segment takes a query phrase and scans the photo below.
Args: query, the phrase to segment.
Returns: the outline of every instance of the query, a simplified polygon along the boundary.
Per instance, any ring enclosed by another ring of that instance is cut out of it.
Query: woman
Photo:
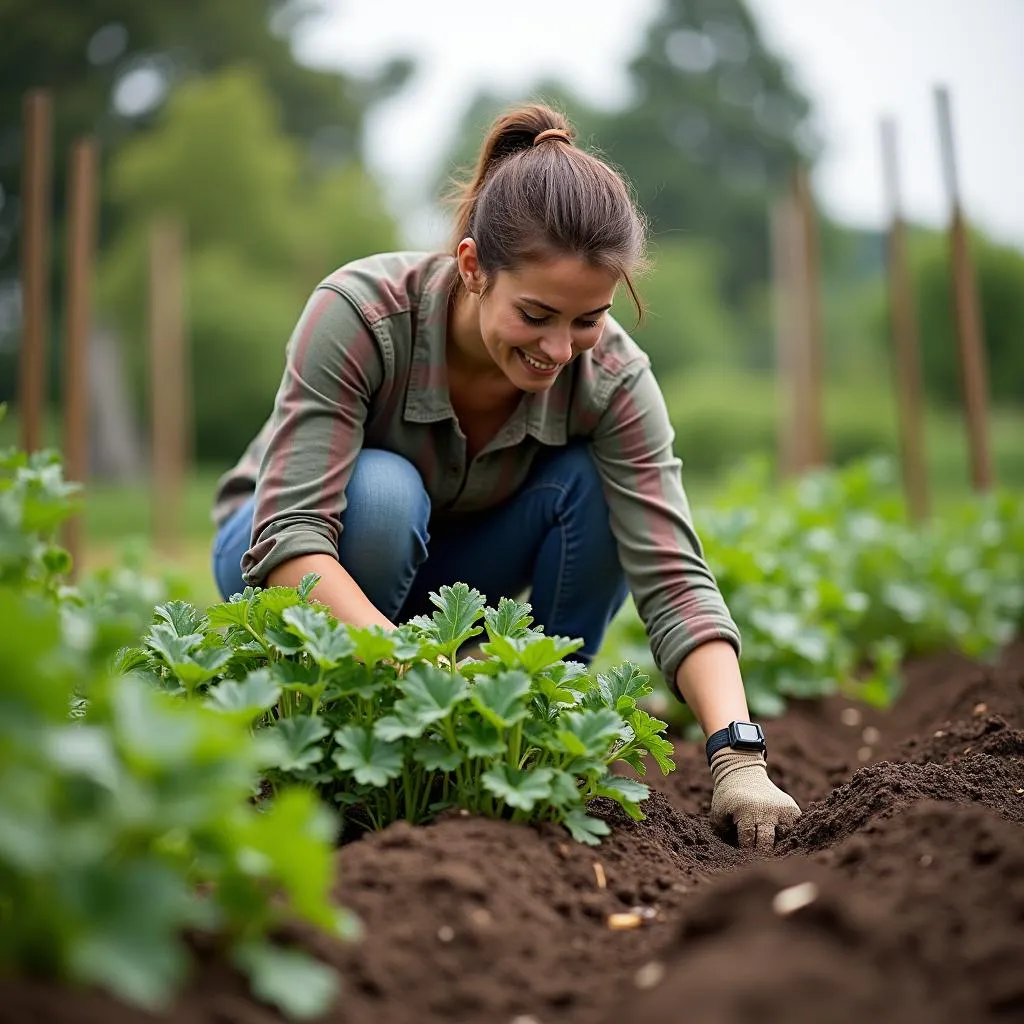
[[[428,594],[459,580],[479,589],[491,603],[530,588],[534,617],[548,633],[583,638],[582,660],[592,659],[611,620],[631,590],[659,668],[691,707],[707,738],[715,820],[734,820],[741,845],[767,850],[801,811],[768,777],[761,729],[750,723],[738,661],[740,639],[693,530],[665,404],[645,354],[608,314],[617,285],[624,284],[639,307],[631,276],[643,260],[645,228],[622,179],[602,161],[576,147],[569,123],[547,107],[529,106],[499,118],[488,133],[473,177],[460,194],[452,254],[383,254],[345,265],[316,287],[289,342],[284,373],[271,417],[217,491],[214,571],[224,597],[248,585],[294,585],[309,571],[321,575],[315,594],[342,622],[389,627],[430,610]]]

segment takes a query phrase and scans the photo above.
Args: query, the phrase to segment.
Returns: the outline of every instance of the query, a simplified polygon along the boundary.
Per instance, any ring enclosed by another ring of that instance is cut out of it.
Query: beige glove
[[[770,852],[774,847],[776,826],[791,826],[801,814],[800,808],[790,796],[778,788],[768,777],[764,755],[756,751],[738,751],[726,748],[716,752],[712,757],[711,770],[714,786],[710,816],[717,825],[733,820],[736,825],[740,847],[754,847],[761,852]]]

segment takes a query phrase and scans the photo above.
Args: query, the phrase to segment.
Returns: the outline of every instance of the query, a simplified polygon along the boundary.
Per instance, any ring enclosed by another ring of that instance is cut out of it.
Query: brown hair
[[[493,121],[470,179],[456,185],[453,251],[465,237],[475,240],[480,266],[489,277],[501,270],[512,270],[526,260],[569,254],[621,274],[641,317],[644,310],[629,273],[644,264],[646,226],[622,177],[602,160],[574,145],[575,131],[564,116],[545,105],[531,104],[507,112]]]

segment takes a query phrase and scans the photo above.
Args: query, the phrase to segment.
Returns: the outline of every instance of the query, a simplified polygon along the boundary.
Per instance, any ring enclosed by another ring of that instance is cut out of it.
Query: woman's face
[[[485,294],[480,295],[477,287],[482,280],[471,275],[467,285],[475,295],[481,339],[491,360],[519,390],[538,393],[550,387],[563,369],[580,353],[593,348],[600,339],[618,280],[616,272],[595,267],[575,256],[562,256],[522,265],[514,271],[501,271],[496,274]]]

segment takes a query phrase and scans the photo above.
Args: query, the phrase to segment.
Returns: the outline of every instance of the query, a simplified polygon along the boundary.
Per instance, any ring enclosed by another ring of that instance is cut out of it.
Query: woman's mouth
[[[523,349],[516,349],[523,364],[533,373],[540,376],[552,376],[561,368],[561,364],[539,359],[528,354]]]

